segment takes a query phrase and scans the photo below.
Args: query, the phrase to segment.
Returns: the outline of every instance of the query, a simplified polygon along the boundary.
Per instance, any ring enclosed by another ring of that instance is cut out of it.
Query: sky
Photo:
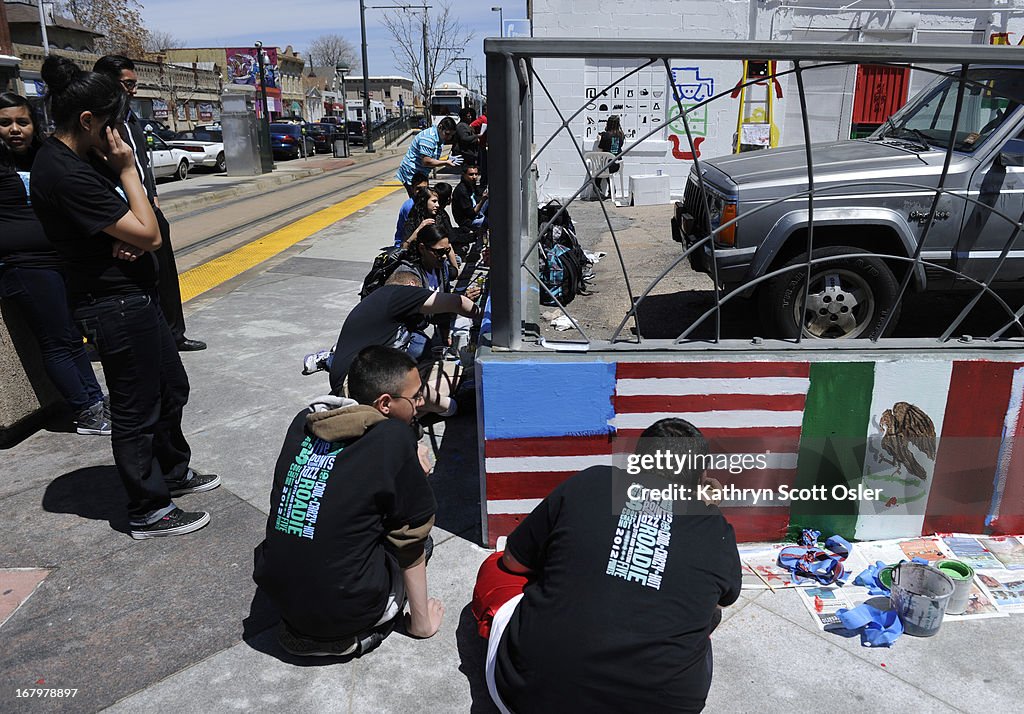
[[[187,0],[143,0],[143,15],[148,29],[167,32],[192,47],[249,46],[258,40],[266,46],[293,47],[305,56],[308,44],[322,34],[338,34],[349,40],[359,53],[360,44],[359,0]],[[502,6],[504,20],[526,18],[526,0],[446,0],[451,3],[452,14],[476,36],[462,56],[473,58],[470,75],[484,74],[485,66],[482,42],[485,37],[499,36],[499,12],[491,12],[491,7]],[[366,15],[369,75],[405,75],[397,66],[391,50],[393,39],[381,22],[384,10],[367,8]],[[365,0],[368,6],[412,3],[408,0]],[[459,62],[441,79],[457,81],[456,68],[464,69],[465,63]],[[427,0],[431,14],[440,9],[440,0]]]

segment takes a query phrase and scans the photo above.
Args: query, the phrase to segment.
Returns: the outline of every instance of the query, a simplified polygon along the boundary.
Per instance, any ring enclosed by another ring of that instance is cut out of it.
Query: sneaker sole
[[[302,651],[291,648],[279,640],[280,646],[288,653],[297,657],[342,657],[351,655],[357,652],[359,645],[358,641],[353,644],[343,652],[315,651]]]
[[[221,477],[218,475],[216,479],[200,486],[170,490],[170,496],[175,497],[209,491],[218,488],[222,482]]]
[[[94,429],[82,427],[77,427],[76,430],[77,434],[82,435],[88,435],[111,436],[111,429],[102,430],[104,429]]]
[[[201,529],[210,523],[211,519],[209,513],[204,513],[202,517],[191,523],[174,528],[166,529],[158,531],[130,531],[130,536],[134,539],[140,540],[160,537],[181,535],[190,533]]]

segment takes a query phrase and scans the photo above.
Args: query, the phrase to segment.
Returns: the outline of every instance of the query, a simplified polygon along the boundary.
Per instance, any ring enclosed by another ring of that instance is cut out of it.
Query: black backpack
[[[561,305],[566,305],[580,294],[587,294],[584,275],[592,264],[579,244],[571,217],[566,209],[553,223],[553,218],[562,207],[557,201],[551,201],[538,209],[539,228],[542,232],[539,245],[540,259],[540,278],[548,290],[541,290],[540,303],[548,306],[556,304],[555,297]]]
[[[399,247],[385,247],[381,251],[374,260],[370,270],[364,279],[362,288],[359,294],[362,300],[378,288],[384,285],[387,280],[407,257],[407,251]]]

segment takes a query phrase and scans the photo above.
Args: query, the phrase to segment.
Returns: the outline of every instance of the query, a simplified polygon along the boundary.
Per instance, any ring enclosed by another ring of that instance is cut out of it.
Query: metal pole
[[[49,55],[48,42],[48,35],[46,27],[46,20],[43,0],[39,0],[38,4],[40,28],[41,32],[41,38],[44,55],[44,57]]]
[[[362,62],[363,104],[365,144],[365,153],[375,153],[370,129],[371,125],[369,120],[370,106],[368,74],[367,40],[366,33],[365,10],[365,0],[360,0],[360,12],[362,51]],[[346,133],[347,131],[347,114],[346,116]]]
[[[262,42],[256,42],[254,46],[257,54],[257,60],[260,82],[260,93],[262,108],[262,126],[263,134],[261,144],[261,167],[264,173],[272,171],[274,167],[272,154],[268,100],[266,86],[266,75],[264,61],[264,55]]]
[[[429,97],[432,91],[432,83],[430,72],[429,57],[428,34],[428,11],[426,6],[423,7],[424,16],[422,28],[423,59],[424,75],[424,104],[427,109],[424,113],[429,115]]]
[[[345,158],[348,158],[350,153],[349,148],[349,135],[347,113],[347,102],[345,86],[345,73],[341,72],[341,96],[342,100],[343,126],[343,142]]]
[[[500,32],[499,36],[502,38],[504,37],[503,12],[503,8],[499,6],[499,25],[500,23],[499,32]]]

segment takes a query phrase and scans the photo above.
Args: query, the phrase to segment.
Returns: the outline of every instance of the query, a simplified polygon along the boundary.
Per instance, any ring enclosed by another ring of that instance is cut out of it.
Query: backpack
[[[539,245],[540,259],[540,278],[548,290],[541,290],[540,303],[547,306],[556,305],[554,297],[563,305],[567,305],[579,294],[587,294],[584,275],[592,264],[579,244],[572,220],[567,211],[563,211],[559,218],[552,223],[552,219],[562,206],[556,201],[550,201],[538,210],[540,229],[543,231]]]
[[[378,288],[384,285],[387,280],[395,271],[407,256],[406,251],[399,247],[385,247],[381,251],[374,260],[370,270],[364,279],[362,288],[359,293],[360,299],[364,299]]]

